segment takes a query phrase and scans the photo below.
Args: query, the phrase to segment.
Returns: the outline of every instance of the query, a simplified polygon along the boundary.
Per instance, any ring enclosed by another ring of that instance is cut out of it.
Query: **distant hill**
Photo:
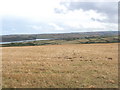
[[[54,39],[63,40],[61,39],[65,40],[68,39],[66,40],[71,39],[76,39],[77,38],[78,39],[90,37],[100,37],[113,36],[117,36],[120,31],[119,32],[117,31],[104,31],[100,32],[81,32],[77,33],[79,32],[67,33],[52,34],[32,34],[18,35],[4,35],[0,36],[0,39],[2,39],[2,42],[6,42],[17,41],[26,40],[41,39],[46,39],[51,38],[49,39]]]

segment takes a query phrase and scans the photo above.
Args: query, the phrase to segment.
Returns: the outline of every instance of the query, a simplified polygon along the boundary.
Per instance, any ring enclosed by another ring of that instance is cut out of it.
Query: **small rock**
[[[110,80],[107,82],[114,84],[116,82],[114,80]]]
[[[75,81],[77,83],[80,81]]]
[[[87,88],[95,88],[95,86],[91,85]]]

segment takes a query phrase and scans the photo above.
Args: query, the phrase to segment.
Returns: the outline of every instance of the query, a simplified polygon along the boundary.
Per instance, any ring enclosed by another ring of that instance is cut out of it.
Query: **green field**
[[[84,44],[99,43],[116,43],[120,42],[119,38],[117,37],[119,36],[103,36],[105,37],[101,36],[95,36],[97,37],[93,36],[95,37],[89,37],[79,38],[81,39],[77,38],[67,38],[52,40],[45,40],[35,41],[27,42],[15,43],[5,44],[1,45],[4,47],[15,46],[32,46],[47,45],[54,45],[69,44]]]

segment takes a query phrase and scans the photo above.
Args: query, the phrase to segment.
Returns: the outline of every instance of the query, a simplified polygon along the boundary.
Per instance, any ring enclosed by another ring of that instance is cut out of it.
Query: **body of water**
[[[50,39],[35,39],[33,40],[27,40],[17,41],[5,42],[0,42],[0,44],[5,44],[14,43],[27,42],[35,41],[44,40],[52,40]]]

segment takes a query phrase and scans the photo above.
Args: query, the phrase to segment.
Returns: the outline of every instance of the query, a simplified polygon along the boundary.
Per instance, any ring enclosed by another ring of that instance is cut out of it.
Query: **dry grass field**
[[[3,88],[11,88],[9,87],[16,88],[67,88],[117,88],[118,86],[118,44],[116,43],[110,43],[108,44],[77,44],[57,45],[53,45],[37,46],[33,46],[13,47],[3,47],[2,49],[3,53],[2,56],[3,74],[2,72],[3,78]]]

